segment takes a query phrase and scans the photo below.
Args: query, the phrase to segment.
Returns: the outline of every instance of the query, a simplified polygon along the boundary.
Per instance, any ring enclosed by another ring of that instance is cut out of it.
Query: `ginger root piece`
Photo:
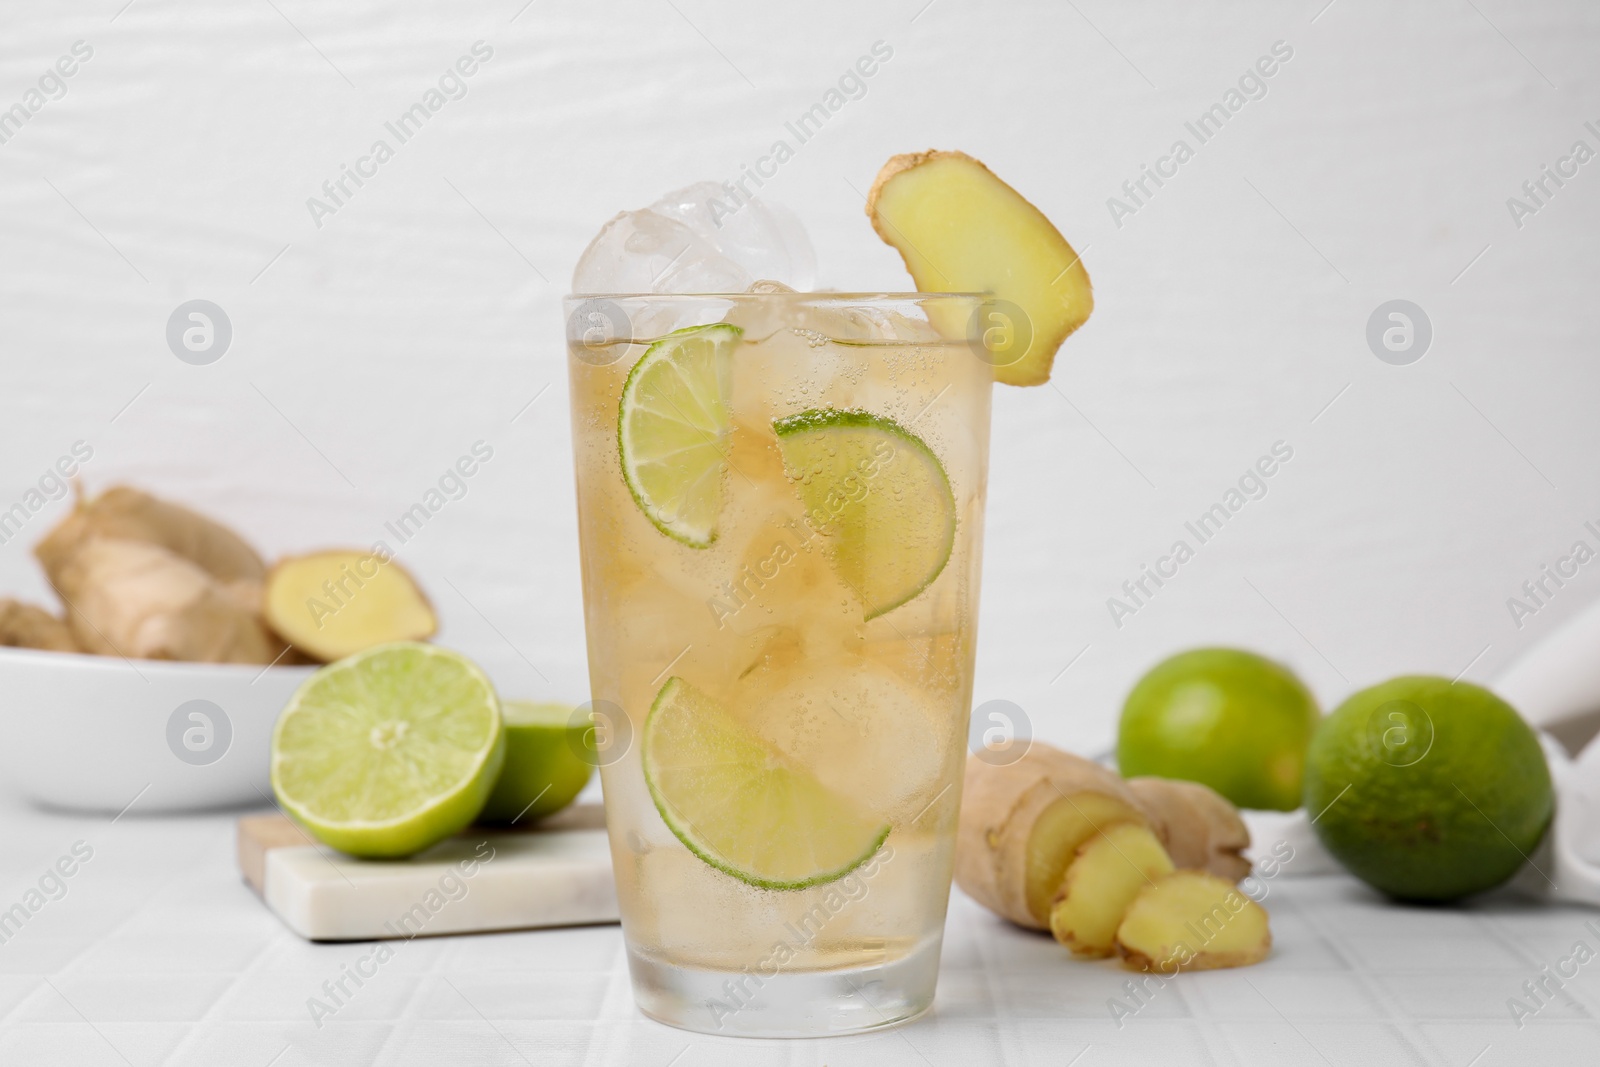
[[[1201,783],[1151,777],[1127,779],[1128,787],[1154,819],[1167,828],[1167,852],[1176,868],[1205,871],[1236,883],[1251,871],[1251,863],[1240,854],[1250,843],[1249,832],[1237,810],[1226,798]]]
[[[0,647],[10,647],[56,651],[77,652],[81,650],[68,625],[61,619],[42,608],[9,598],[0,598]]]
[[[35,547],[34,552],[54,585],[59,571],[86,542],[97,537],[157,545],[198,566],[203,571],[222,582],[242,579],[260,581],[266,574],[266,565],[253,549],[231,530],[186,508],[156,498],[132,487],[120,486],[109,489],[93,499],[84,500]]]
[[[270,571],[264,589],[263,616],[276,633],[301,652],[324,661],[334,661],[381,643],[430,638],[437,630],[437,617],[428,601],[409,574],[391,556],[360,550],[331,550],[279,561]]]
[[[880,237],[899,252],[920,292],[987,292],[1022,309],[1026,322],[1010,322],[1007,313],[987,314],[979,324],[997,381],[1014,385],[1033,385],[1047,382],[1060,343],[1086,321],[1094,307],[1090,279],[1076,252],[1046,216],[977,160],[959,151],[931,151],[893,156],[880,171],[867,199],[867,213]],[[939,322],[935,323],[949,336],[969,336],[969,324]]]
[[[52,580],[68,607],[68,617],[74,636],[86,652],[135,658],[207,662],[269,664],[285,649],[230,589],[193,562],[156,543],[95,536],[82,541],[71,554],[57,561]]]
[[[1092,957],[1108,957],[1115,954],[1117,930],[1131,901],[1140,891],[1175,869],[1172,861],[1151,828],[1128,822],[1108,829],[1081,845],[1066,872],[1064,882],[1050,913],[1050,930],[1055,939],[1073,950],[1075,954]]]
[[[252,548],[232,531],[192,511],[125,486],[113,488],[92,499],[81,499],[73,512],[46,535],[33,551],[66,605],[68,624],[80,648],[91,653],[153,659],[266,664],[273,662],[286,647],[269,632],[250,603],[250,586],[263,578],[266,566]]]
[[[1176,870],[1137,892],[1116,933],[1117,949],[1131,967],[1169,975],[1182,970],[1203,970],[1251,965],[1267,957],[1272,944],[1267,912],[1225,879],[1197,871]]]
[[[1128,822],[1148,826],[1151,822],[1133,793],[1116,773],[1091,761],[1037,742],[1017,761],[996,767],[970,755],[966,769],[955,857],[955,880],[963,891],[994,912],[1022,926],[1047,930],[1052,902],[1079,847],[1097,833]]]

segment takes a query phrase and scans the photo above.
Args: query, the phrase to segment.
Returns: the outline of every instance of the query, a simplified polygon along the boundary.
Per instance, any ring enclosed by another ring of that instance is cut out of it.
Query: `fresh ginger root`
[[[1049,915],[1051,934],[1078,955],[1108,958],[1116,953],[1116,932],[1130,903],[1140,891],[1175,869],[1172,861],[1151,828],[1135,823],[1127,823],[1107,829],[1080,846],[1067,869],[1062,886]]]
[[[1167,850],[1176,868],[1206,871],[1232,882],[1237,882],[1251,871],[1251,863],[1240,854],[1250,843],[1249,833],[1235,806],[1204,784],[1172,779],[1141,777],[1127,780],[1127,785],[1143,806],[1167,831]]]
[[[955,860],[955,881],[970,896],[999,915],[1027,928],[1048,929],[1086,955],[1107,954],[1121,909],[1145,880],[1137,871],[1148,871],[1151,879],[1174,868],[1197,868],[1231,882],[1243,877],[1251,867],[1238,853],[1249,844],[1249,835],[1235,808],[1219,795],[1199,784],[1153,779],[1126,781],[1104,766],[1035,741],[1018,761],[995,766],[972,755],[967,764]]]
[[[1079,847],[1099,832],[1123,824],[1151,825],[1152,821],[1127,784],[1108,768],[1036,741],[1020,759],[1007,765],[991,765],[972,755],[967,762],[955,860],[955,880],[964,892],[994,912],[1019,925],[1040,930],[1049,928],[1051,904]]]
[[[81,650],[70,629],[64,621],[42,608],[8,598],[0,598],[0,646],[55,651],[77,652]]]
[[[1251,965],[1264,959],[1272,948],[1267,912],[1227,880],[1203,872],[1182,870],[1163,876],[1136,893],[1116,932],[1116,950],[1135,968],[1169,975],[1182,970],[1203,970]]]
[[[116,487],[91,500],[84,500],[34,548],[35,554],[67,608],[67,621],[76,642],[85,652],[134,658],[265,664],[275,662],[286,648],[263,624],[253,603],[266,566],[250,546],[226,528],[187,509],[128,487]]]
[[[88,540],[100,538],[134,541],[159,546],[192,563],[218,581],[263,580],[267,568],[258,554],[231,530],[199,514],[130,487],[118,485],[89,500],[80,500],[74,512],[61,522],[33,550],[53,583],[57,572]]]
[[[332,661],[384,642],[427,639],[437,631],[437,620],[431,606],[409,574],[387,554],[352,550],[333,550],[282,560],[271,569],[264,588],[263,611],[266,620],[276,633],[300,651],[321,660]]]
[[[269,664],[285,650],[247,606],[248,590],[219,582],[200,567],[158,545],[137,541],[96,537],[85,540],[77,550],[61,562],[52,578],[68,606],[71,629],[86,652],[135,658],[207,662]]]

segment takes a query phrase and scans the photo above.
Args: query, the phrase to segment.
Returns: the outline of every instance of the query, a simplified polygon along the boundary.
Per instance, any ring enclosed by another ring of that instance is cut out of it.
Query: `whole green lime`
[[[1183,652],[1156,665],[1137,683],[1125,701],[1119,729],[1117,761],[1124,777],[1153,776],[1190,780],[1206,784],[1239,807],[1290,811],[1301,804],[1305,752],[1320,715],[1314,697],[1288,668],[1251,652],[1224,648],[1206,648]]]
[[[1552,818],[1554,800],[1550,775],[1536,734],[1510,705],[1480,686],[1433,677],[1399,677],[1352,695],[1323,722],[1310,747],[1304,800],[1319,839],[1348,870],[1377,889],[1398,899],[1445,902],[1494,887],[1509,879],[1539,843]]]
[[[584,720],[573,725],[573,708],[560,704],[510,700],[502,702],[506,747],[505,763],[477,821],[481,823],[511,824],[522,827],[569,805],[587,783],[594,767],[580,756],[583,732],[589,727]]]

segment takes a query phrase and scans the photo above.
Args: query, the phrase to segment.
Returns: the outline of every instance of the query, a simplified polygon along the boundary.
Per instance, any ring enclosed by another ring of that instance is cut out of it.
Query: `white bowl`
[[[269,755],[271,732],[278,713],[295,690],[316,668],[182,663],[0,648],[0,784],[34,801],[55,807],[115,813],[200,810],[270,800]]]

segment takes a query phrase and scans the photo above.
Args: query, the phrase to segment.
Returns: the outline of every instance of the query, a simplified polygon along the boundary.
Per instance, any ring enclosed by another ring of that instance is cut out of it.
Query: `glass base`
[[[714,1035],[771,1038],[802,1038],[851,1034],[891,1026],[914,1018],[928,1009],[934,998],[940,951],[940,938],[933,938],[897,960],[874,966],[763,975],[752,969],[742,972],[718,971],[681,966],[648,958],[629,948],[629,963],[635,997],[641,1010],[655,1020],[682,1029]]]

